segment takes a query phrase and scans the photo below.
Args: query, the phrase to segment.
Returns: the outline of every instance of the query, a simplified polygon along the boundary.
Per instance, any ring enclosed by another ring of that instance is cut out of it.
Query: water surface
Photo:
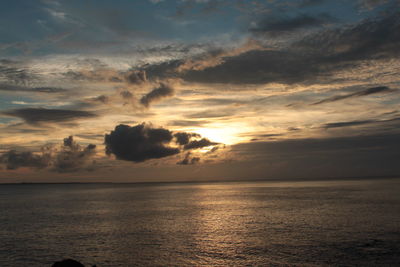
[[[191,266],[195,265],[226,266],[330,266],[334,265],[383,266],[392,266],[400,264],[400,179],[324,182],[254,182],[191,184],[46,184],[0,185],[0,266],[49,266],[55,261],[64,258],[74,258],[86,264],[96,264],[100,267],[111,266],[165,266],[170,265]]]

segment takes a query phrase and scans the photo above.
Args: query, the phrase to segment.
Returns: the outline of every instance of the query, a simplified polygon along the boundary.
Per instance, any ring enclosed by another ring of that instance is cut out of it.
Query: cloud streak
[[[378,87],[374,87],[366,89],[361,91],[343,95],[339,95],[330,97],[316,102],[311,105],[317,105],[327,103],[334,102],[349,98],[367,96],[373,94],[390,92],[394,91],[388,87],[384,86],[380,86]]]
[[[20,109],[16,109],[8,111],[2,112],[3,115],[11,116],[16,117],[23,119],[27,123],[31,124],[44,123],[56,123],[68,121],[76,119],[88,118],[92,118],[97,116],[96,114],[88,111],[74,110],[55,109],[35,108],[24,108]]]
[[[154,89],[145,95],[140,99],[140,103],[144,106],[148,108],[151,103],[159,101],[164,98],[169,97],[174,95],[174,89],[171,87],[165,84],[160,84],[160,86],[159,87]]]
[[[67,90],[62,88],[52,87],[30,87],[14,85],[6,84],[0,84],[0,91],[19,92],[29,92],[48,93],[57,93],[66,92]]]
[[[328,14],[322,14],[314,16],[304,14],[293,17],[274,17],[268,16],[257,23],[257,25],[249,29],[251,33],[257,34],[261,34],[273,37],[277,37],[281,35],[292,33],[296,32],[300,30],[314,28],[323,26],[336,20]]]

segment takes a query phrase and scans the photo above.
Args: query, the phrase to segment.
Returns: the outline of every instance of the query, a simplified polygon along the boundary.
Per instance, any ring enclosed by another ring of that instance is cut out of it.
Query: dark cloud
[[[61,122],[82,118],[89,118],[96,117],[96,114],[87,111],[73,110],[52,109],[38,108],[25,108],[21,109],[18,109],[2,112],[2,114],[10,116],[18,117],[22,119],[26,122],[32,124],[40,123],[45,122],[50,122],[54,123]]]
[[[100,69],[108,67],[106,66],[108,65],[99,59],[95,58],[84,58],[82,59],[77,59],[76,62],[79,65],[85,68]]]
[[[200,157],[191,157],[191,153],[189,151],[185,156],[183,160],[177,162],[178,165],[193,165],[199,162],[200,161]]]
[[[0,62],[0,80],[5,80],[6,82],[10,82],[16,84],[26,84],[30,81],[36,79],[36,75],[35,75],[28,70],[27,69],[18,67],[16,62],[10,61],[4,61],[4,60]]]
[[[225,109],[221,110],[207,110],[199,112],[193,113],[186,115],[185,116],[185,117],[190,118],[213,118],[228,117],[234,115],[234,111],[230,111]]]
[[[342,28],[326,30],[314,35],[308,36],[301,41],[293,44],[300,49],[310,50],[314,50],[314,56],[320,56],[322,61],[328,63],[333,63],[382,58],[398,57],[400,54],[398,47],[400,44],[400,12],[391,12],[379,17],[366,19],[357,24]]]
[[[366,89],[361,91],[343,95],[339,95],[330,97],[319,101],[312,104],[315,105],[321,104],[325,103],[334,102],[345,99],[355,97],[367,96],[368,95],[380,93],[385,92],[389,92],[394,91],[388,87],[384,86],[380,86],[378,87],[374,87]]]
[[[100,102],[104,104],[108,103],[109,101],[109,97],[105,95],[102,95],[98,96],[92,99],[94,101]]]
[[[356,65],[359,60],[396,57],[400,55],[399,47],[400,43],[400,13],[395,13],[379,18],[365,20],[355,25],[333,30],[328,29],[308,36],[301,41],[295,43],[286,50],[276,51],[260,51],[255,50],[233,57],[225,58],[224,62],[220,65],[199,71],[190,70],[182,76],[186,80],[196,82],[225,83],[247,83],[251,84],[276,82],[288,84],[306,82],[313,82],[328,78],[330,74],[337,70],[342,70]]]
[[[277,137],[284,136],[284,134],[260,134],[262,135],[258,135],[258,137],[268,137],[266,138],[273,137]]]
[[[121,97],[124,99],[129,99],[133,98],[133,94],[129,91],[125,90],[125,91],[120,92]]]
[[[264,18],[260,21],[254,27],[250,28],[250,32],[257,34],[263,34],[274,37],[284,34],[292,33],[300,30],[323,26],[336,20],[328,14],[321,14],[314,16],[304,14],[293,17],[276,17],[268,16]]]
[[[0,84],[0,91],[20,92],[30,92],[49,93],[58,93],[67,91],[66,89],[53,87],[30,87],[14,85],[6,84]]]
[[[301,129],[297,127],[290,127],[286,130],[293,132],[294,131],[300,131]]]
[[[327,129],[332,128],[338,128],[355,126],[371,124],[381,124],[394,123],[394,127],[396,128],[400,125],[395,124],[399,121],[400,121],[400,117],[393,117],[395,118],[387,119],[383,119],[377,120],[379,119],[361,120],[352,121],[338,122],[328,123],[323,125],[323,128]]]
[[[193,101],[194,102],[198,102],[205,105],[211,105],[215,106],[224,105],[234,105],[236,106],[249,103],[249,101],[237,99],[225,98],[206,98],[208,99],[204,99]]]
[[[331,75],[337,71],[342,71],[357,66],[363,60],[394,58],[400,56],[400,13],[395,11],[373,18],[367,19],[355,24],[335,28],[323,29],[315,33],[311,33],[300,40],[295,41],[280,50],[262,49],[256,49],[236,55],[222,57],[218,64],[213,64],[200,69],[194,68],[179,72],[178,70],[185,62],[181,60],[170,61],[146,67],[146,71],[151,79],[171,77],[180,78],[188,82],[212,83],[253,84],[276,83],[292,84],[297,83],[314,83],[329,82]],[[209,59],[209,53],[204,56]]]
[[[340,177],[384,175],[400,175],[400,166],[397,161],[400,157],[400,134],[383,134],[328,138],[314,139],[297,139],[268,142],[253,142],[234,145],[230,149],[239,158],[249,158],[250,166],[260,166],[260,173],[251,173],[260,177],[301,177],[317,177],[322,178],[335,177]]]
[[[185,145],[184,146],[184,150],[195,149],[201,148],[209,146],[217,145],[218,143],[213,142],[207,139],[207,138],[203,138],[199,140],[195,140],[191,141]]]
[[[200,137],[200,135],[195,133],[179,132],[178,132],[174,134],[175,139],[176,137],[176,142],[180,145],[187,145],[192,137]]]
[[[124,81],[120,78],[115,76],[113,76],[109,78],[110,83],[111,82],[114,82],[119,83]]]
[[[64,73],[63,72],[63,76],[69,79],[74,80],[94,80],[99,79],[99,77],[93,78],[93,77],[78,71],[74,71],[70,70]]]
[[[224,58],[224,62],[215,66],[201,70],[190,70],[182,74],[182,78],[187,81],[193,82],[210,83],[254,84],[260,84],[272,82],[286,83],[289,84],[300,82],[314,78],[322,71],[317,61],[304,54],[287,51],[261,50],[253,50],[236,56]],[[314,61],[318,64],[313,65]]]
[[[115,155],[117,159],[138,162],[142,162],[151,159],[156,159],[171,156],[179,153],[184,150],[188,150],[217,145],[218,143],[213,142],[205,138],[200,139],[200,135],[195,133],[179,132],[174,133],[164,128],[154,128],[148,124],[143,123],[132,127],[127,125],[121,124],[115,127],[115,129],[109,134],[105,134],[106,153]]]
[[[68,136],[70,137],[64,138],[63,143],[65,147],[69,147],[71,148],[75,145],[74,143],[73,136]]]
[[[147,81],[146,72],[142,70],[143,71],[138,71],[134,70],[136,71],[131,71],[127,73],[126,78],[126,80],[130,83],[135,84],[139,84]]]
[[[84,168],[89,169],[93,162],[91,162],[91,158],[93,157],[95,153],[96,145],[90,144],[85,147],[83,147],[75,142],[72,136],[68,136],[70,137],[65,138],[61,150],[57,152],[54,158],[52,166],[54,171],[61,172],[72,172],[80,170]]]
[[[65,138],[63,144],[58,148],[50,146],[43,146],[40,153],[36,153],[29,151],[25,151],[19,152],[15,150],[11,150],[2,154],[0,157],[0,163],[6,165],[7,169],[17,169],[21,167],[26,167],[42,169],[47,168],[54,171],[61,172],[71,172],[89,168],[94,165],[91,159],[95,153],[96,146],[92,144],[83,147],[75,142],[72,136]]]
[[[170,125],[175,126],[202,126],[208,123],[209,123],[209,121],[201,120],[175,120],[171,122]]]
[[[122,73],[119,73],[111,69],[105,68],[95,68],[92,70],[83,70],[79,71],[75,70],[69,70],[61,75],[70,80],[74,80],[74,81],[78,80],[82,81],[109,82],[119,83],[124,82],[125,78],[124,78]]]
[[[156,64],[149,64],[145,66],[145,68],[148,79],[153,80],[175,77],[179,77],[178,73],[176,73],[177,68],[186,62],[183,60],[168,60],[170,61],[163,62]]]
[[[51,155],[47,153],[43,153],[37,154],[27,151],[19,152],[15,150],[10,150],[0,156],[0,163],[5,164],[7,169],[12,170],[17,169],[21,167],[30,167],[37,168],[42,169],[40,168],[45,168],[50,164],[51,160]]]
[[[340,122],[328,123],[323,126],[323,128],[329,129],[330,128],[335,128],[346,127],[362,125],[374,123],[378,122],[375,120],[358,120],[360,121],[356,121]]]
[[[137,162],[141,162],[147,160],[157,158],[161,158],[177,154],[181,151],[177,148],[167,146],[173,138],[173,134],[169,130],[161,128],[153,128],[149,125],[143,123],[132,127],[123,124],[116,126],[114,130],[109,134],[105,134],[106,154],[114,154],[118,159]]]
[[[174,89],[171,87],[165,84],[160,84],[160,86],[159,87],[152,90],[152,91],[145,95],[140,99],[140,103],[145,106],[148,107],[151,103],[159,100],[166,97],[173,96],[174,92]]]
[[[206,153],[209,154],[210,154],[215,152],[221,148],[220,146],[214,146],[211,150]],[[225,148],[225,145],[221,146],[224,148]]]
[[[271,82],[292,83],[300,82],[313,79],[322,71],[320,66],[319,57],[315,59],[308,55],[288,50],[252,50],[236,56],[224,57],[220,64],[200,69],[189,69],[183,72],[176,71],[185,61],[170,61],[154,65],[148,67],[149,78],[153,80],[168,78],[180,78],[188,82],[211,83],[253,84],[259,84]],[[310,64],[310,62],[315,63],[317,64]],[[324,69],[325,73],[328,70]]]

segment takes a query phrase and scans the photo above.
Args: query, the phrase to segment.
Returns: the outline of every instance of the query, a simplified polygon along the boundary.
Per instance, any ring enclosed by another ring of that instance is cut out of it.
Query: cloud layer
[[[0,155],[0,163],[6,166],[7,169],[14,170],[22,167],[26,167],[40,169],[47,169],[58,172],[72,172],[90,168],[93,164],[92,159],[95,154],[96,145],[90,144],[84,147],[83,147],[75,142],[72,136],[65,138],[62,146],[46,146],[42,147],[41,152],[22,151],[10,150]]]
[[[39,123],[50,122],[55,123],[68,121],[81,118],[91,118],[96,117],[96,114],[88,111],[74,110],[55,109],[35,108],[21,108],[23,109],[18,109],[1,112],[5,115],[17,117],[23,119],[27,123],[34,124]]]

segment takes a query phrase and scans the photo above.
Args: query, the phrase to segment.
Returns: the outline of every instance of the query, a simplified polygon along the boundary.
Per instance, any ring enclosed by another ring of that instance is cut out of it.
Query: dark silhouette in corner
[[[86,267],[81,263],[72,259],[64,259],[64,260],[56,262],[51,266],[53,267]],[[93,267],[96,267],[96,265],[93,265]]]

